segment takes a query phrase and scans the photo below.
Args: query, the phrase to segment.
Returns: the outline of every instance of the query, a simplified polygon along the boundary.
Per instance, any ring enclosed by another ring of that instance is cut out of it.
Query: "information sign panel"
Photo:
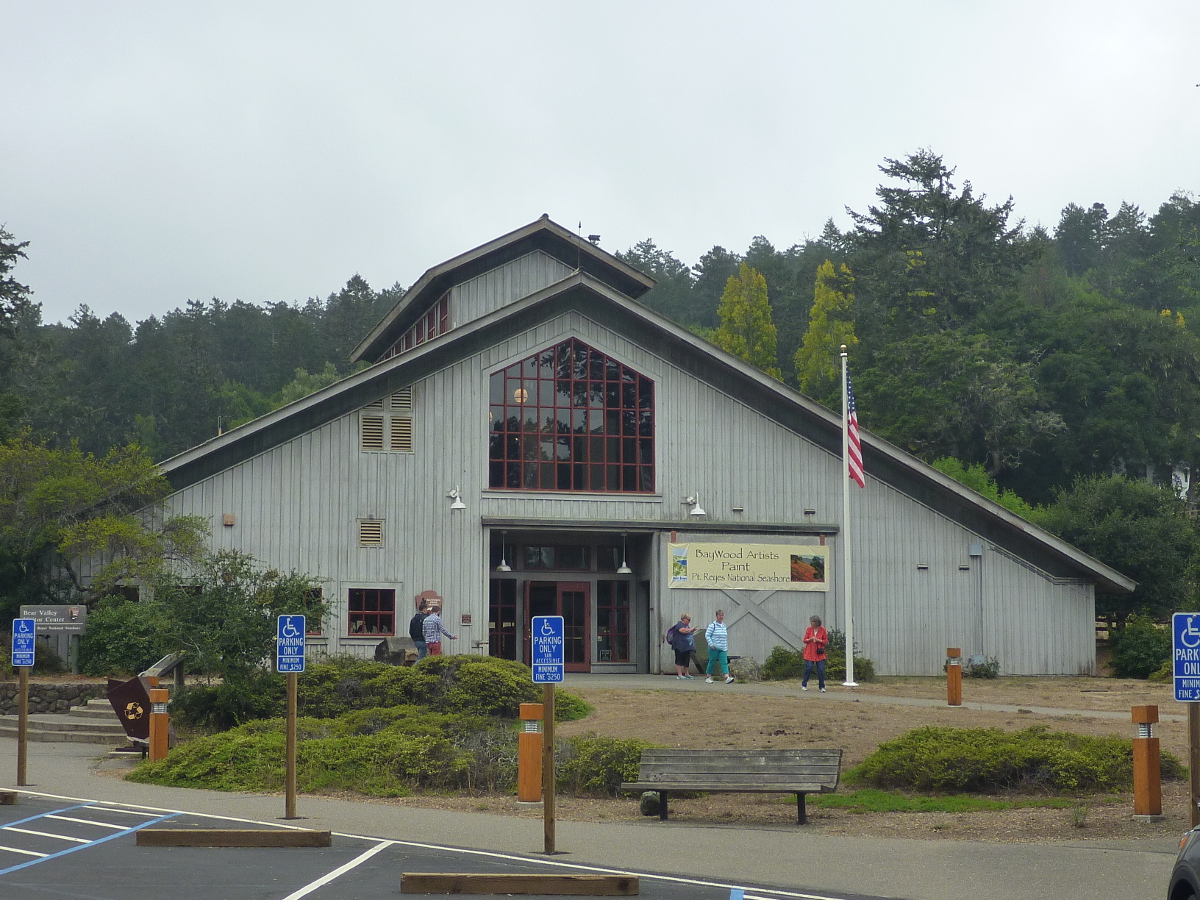
[[[11,655],[11,664],[15,667],[32,667],[35,663],[35,648],[36,626],[35,620],[31,618],[19,618],[13,620]]]
[[[1200,613],[1175,613],[1172,618],[1172,653],[1175,700],[1185,702],[1200,702]]]
[[[564,679],[565,663],[564,621],[562,616],[537,616],[532,618],[532,652],[531,656],[533,679],[533,683],[561,683]]]
[[[299,673],[305,671],[305,639],[306,617],[302,615],[280,615],[278,619],[277,642],[277,671],[281,673]]]

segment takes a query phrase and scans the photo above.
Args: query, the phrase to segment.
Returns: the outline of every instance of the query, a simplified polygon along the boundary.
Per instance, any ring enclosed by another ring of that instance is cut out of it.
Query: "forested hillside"
[[[932,152],[922,151],[901,160],[885,160],[874,206],[849,212],[851,225],[843,232],[830,221],[818,237],[781,249],[760,235],[741,253],[715,246],[691,266],[648,238],[618,255],[659,281],[641,302],[728,348],[754,346],[753,362],[831,407],[838,407],[837,347],[848,343],[862,425],[929,462],[952,456],[987,489],[1043,506],[1079,490],[1110,491],[1102,503],[1119,503],[1104,479],[1120,474],[1163,493],[1150,506],[1169,504],[1171,488],[1187,494],[1200,452],[1200,202],[1181,190],[1150,212],[1125,203],[1113,212],[1085,197],[1066,207],[1052,230],[1023,223],[1012,198],[998,202],[983,196]],[[238,301],[195,301],[134,325],[116,313],[101,321],[82,303],[67,325],[42,324],[34,286],[20,281],[20,258],[38,251],[0,229],[0,439],[26,431],[33,440],[98,454],[133,441],[161,460],[347,374],[349,351],[404,292],[399,286],[376,292],[357,275],[328,299],[260,307]],[[1090,542],[1078,520],[1045,522],[1103,558],[1109,534]],[[772,334],[759,343],[745,331],[763,328],[761,306],[751,323],[733,321],[760,299],[764,281]],[[1178,551],[1192,560],[1193,534]],[[1187,591],[1180,569],[1171,592]]]

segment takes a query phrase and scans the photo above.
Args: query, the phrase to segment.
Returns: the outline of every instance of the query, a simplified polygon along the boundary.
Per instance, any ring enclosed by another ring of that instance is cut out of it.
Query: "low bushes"
[[[1019,789],[1075,792],[1124,790],[1132,785],[1132,742],[1116,737],[1093,737],[1049,731],[1042,725],[1015,732],[1006,732],[996,728],[978,729],[927,727],[916,729],[882,745],[863,762],[845,775],[848,782],[864,782],[881,788],[907,788],[926,791],[979,792]],[[1162,775],[1167,780],[1183,778],[1183,765],[1173,755],[1162,753]]]
[[[483,656],[445,656],[428,658],[414,667],[400,667],[352,658],[340,658],[309,666],[298,678],[298,707],[301,715],[328,719],[353,711],[414,705],[438,712],[517,718],[520,703],[540,701],[542,689],[532,684],[529,669],[520,663]],[[273,673],[261,672],[230,679],[221,685],[193,685],[173,702],[172,711],[183,725],[222,729],[284,714],[285,678]],[[567,721],[585,717],[591,710],[584,701],[560,690],[556,694],[556,721]]]
[[[515,791],[517,775],[517,731],[508,723],[491,717],[468,714],[434,713],[415,706],[359,710],[333,719],[301,718],[297,724],[297,786],[302,791],[351,790],[374,796],[405,796],[416,790]],[[165,761],[141,764],[130,776],[131,780],[168,785],[244,791],[278,791],[283,785],[284,721],[274,719],[250,723],[228,731],[194,740],[174,749]],[[620,782],[635,779],[644,742],[586,735],[558,742],[556,749],[556,783],[564,795],[616,796]]]

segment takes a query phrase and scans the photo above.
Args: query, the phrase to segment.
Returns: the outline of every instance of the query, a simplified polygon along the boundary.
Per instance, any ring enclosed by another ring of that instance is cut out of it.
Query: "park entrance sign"
[[[1200,702],[1200,613],[1175,613],[1172,618],[1172,651],[1174,692],[1176,701],[1187,702]]]

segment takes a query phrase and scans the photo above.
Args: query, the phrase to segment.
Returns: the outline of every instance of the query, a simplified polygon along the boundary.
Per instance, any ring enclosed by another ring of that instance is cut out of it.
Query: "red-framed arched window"
[[[653,493],[655,489],[654,456],[654,383],[650,379],[576,339],[570,339],[490,375],[490,487],[504,489]]]

